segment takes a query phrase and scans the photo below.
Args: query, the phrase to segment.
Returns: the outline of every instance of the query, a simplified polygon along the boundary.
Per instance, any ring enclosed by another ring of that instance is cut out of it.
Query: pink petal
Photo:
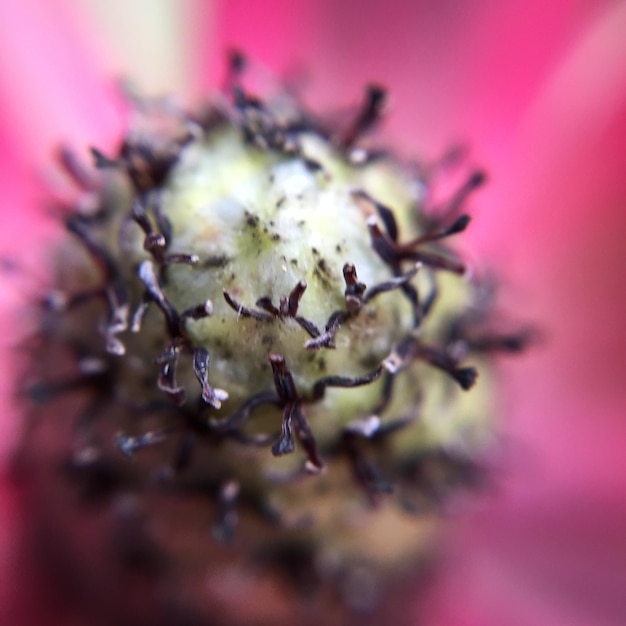
[[[76,22],[62,1],[53,3],[26,0],[17,2],[0,2],[0,85],[0,124],[14,133],[15,154],[33,164],[49,163],[51,149],[64,140],[82,148],[88,144],[97,143],[106,147],[116,138],[121,126],[119,112],[115,107],[111,85],[104,81],[101,62],[96,61],[90,48],[86,33],[79,35],[81,24]]]

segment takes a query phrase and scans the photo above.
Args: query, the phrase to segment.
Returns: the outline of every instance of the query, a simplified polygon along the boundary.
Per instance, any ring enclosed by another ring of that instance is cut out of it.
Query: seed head
[[[353,609],[371,611],[389,581],[430,553],[441,504],[459,485],[475,482],[478,455],[491,439],[493,409],[487,352],[521,346],[524,338],[489,334],[490,292],[474,278],[451,244],[470,225],[464,200],[485,178],[475,171],[446,206],[432,206],[427,195],[437,168],[418,169],[368,145],[363,136],[376,124],[385,104],[385,89],[372,85],[347,125],[338,127],[310,114],[284,95],[264,101],[249,94],[241,84],[242,61],[238,56],[228,83],[229,97],[218,98],[200,114],[184,113],[158,102],[143,102],[115,156],[92,149],[98,176],[65,151],[62,163],[89,201],[79,203],[63,217],[68,236],[53,255],[54,295],[42,305],[40,340],[32,359],[41,380],[28,391],[43,415],[27,432],[24,455],[38,505],[46,509],[46,526],[66,549],[73,572],[84,572],[85,597],[98,598],[108,617],[135,623],[208,623],[219,612],[218,623],[288,623],[312,599],[320,606],[334,596]],[[267,585],[292,589],[283,616],[259,601]],[[247,618],[244,604],[255,608]]]

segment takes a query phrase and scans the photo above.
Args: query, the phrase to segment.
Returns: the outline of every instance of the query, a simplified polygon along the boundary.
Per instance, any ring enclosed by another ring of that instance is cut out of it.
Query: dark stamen
[[[194,373],[202,388],[202,400],[216,409],[220,409],[222,402],[228,399],[228,393],[221,389],[213,389],[208,382],[208,376],[210,359],[208,350],[202,347],[198,347],[193,350],[193,359],[192,363]]]
[[[78,237],[102,272],[106,285],[103,291],[108,304],[109,314],[104,332],[107,352],[120,356],[126,352],[123,343],[115,336],[128,328],[128,318],[129,312],[128,295],[126,285],[121,278],[117,267],[112,257],[107,250],[94,240],[85,223],[79,217],[71,217],[66,222],[66,229]]]
[[[374,436],[375,439],[383,438],[405,428],[414,422],[416,418],[416,415],[410,415],[410,416],[399,418],[383,423],[377,431]]]
[[[223,291],[226,302],[240,315],[244,317],[249,317],[263,321],[271,319],[272,317],[281,319],[288,318],[294,319],[311,337],[315,339],[321,336],[321,332],[314,323],[302,317],[297,315],[299,303],[306,288],[306,282],[301,280],[296,285],[289,295],[290,297],[280,296],[279,308],[275,306],[270,297],[266,296],[258,299],[255,304],[264,311],[261,311],[245,307],[239,303],[227,292]]]
[[[199,264],[199,257],[194,254],[177,253],[173,253],[164,256],[163,263],[168,265],[171,264],[184,264],[192,266]]]
[[[143,296],[141,301],[137,307],[132,317],[131,324],[131,330],[134,334],[140,332],[143,322],[144,318],[146,314],[150,304],[153,300],[151,296],[148,292],[144,292]]]
[[[87,228],[87,226],[82,219],[76,216],[72,216],[66,220],[65,226],[69,232],[77,236],[81,242],[86,248],[91,256],[98,266],[102,273],[104,279],[108,282],[114,279],[118,274],[117,268],[112,256],[105,248],[95,241],[92,235]]]
[[[130,458],[139,450],[148,447],[160,444],[167,440],[167,434],[161,431],[150,431],[141,435],[135,436],[126,435],[122,433],[118,433],[115,438],[115,443],[123,455]]]
[[[235,87],[241,85],[241,78],[245,70],[247,60],[244,54],[240,50],[234,49],[229,52],[228,57],[227,70],[223,85],[223,90],[226,95],[230,95]]]
[[[439,292],[437,281],[435,274],[429,267],[428,269],[427,276],[430,278],[431,289],[426,298],[421,304],[421,311],[423,316],[426,317],[430,312],[437,299]]]
[[[292,375],[286,365],[284,357],[279,354],[270,354],[269,358],[272,369],[275,387],[281,401],[288,403],[293,402],[297,402],[299,398]]]
[[[322,348],[327,348],[332,349],[336,348],[334,341],[337,332],[341,325],[348,318],[348,314],[342,311],[336,311],[330,317],[325,327],[325,332],[314,338],[305,342],[304,348],[310,350],[316,350]]]
[[[77,186],[86,191],[97,191],[99,188],[99,181],[90,168],[87,167],[73,150],[64,144],[58,152],[58,159],[65,172],[69,175]]]
[[[455,219],[461,209],[472,192],[482,186],[486,180],[486,175],[484,171],[477,170],[470,175],[467,180],[447,202],[443,207],[434,211],[437,216],[438,221],[445,223]]]
[[[356,118],[352,124],[347,130],[341,140],[340,145],[345,149],[350,149],[360,137],[373,127],[380,117],[386,100],[386,90],[381,86],[372,84],[367,86],[365,96],[365,100]]]
[[[320,331],[314,323],[299,316],[298,316],[293,319],[312,337],[315,338],[321,335]]]
[[[101,169],[118,167],[120,164],[118,160],[113,160],[106,156],[99,150],[94,147],[89,147],[90,151],[94,160],[95,166],[97,169]]]
[[[432,253],[422,252],[396,244],[385,236],[379,228],[375,217],[371,216],[367,221],[373,248],[381,258],[386,263],[393,267],[397,267],[403,261],[410,261],[421,262],[425,265],[438,269],[446,270],[454,273],[461,274],[465,273],[465,267],[461,262]]]
[[[304,469],[311,473],[318,473],[323,470],[324,464],[320,457],[316,441],[308,422],[298,402],[294,407],[292,414],[292,426],[295,432],[295,435],[306,454],[308,459]]]
[[[180,405],[184,404],[186,397],[185,389],[177,385],[176,372],[178,361],[182,347],[179,341],[174,341],[167,344],[162,354],[157,358],[156,362],[162,366],[157,382],[158,388],[172,398],[176,404]]]
[[[352,196],[358,201],[364,201],[374,207],[383,223],[388,237],[393,241],[397,242],[399,233],[397,223],[393,211],[388,207],[376,200],[366,192],[363,190],[357,190],[352,193]]]
[[[475,383],[478,373],[474,367],[465,367],[459,368],[457,361],[444,351],[438,348],[424,345],[414,337],[408,336],[401,341],[383,363],[384,367],[392,374],[397,373],[408,366],[413,360],[420,359],[444,371],[457,381],[464,391],[470,389]]]
[[[175,337],[179,334],[180,324],[180,319],[178,313],[174,307],[169,301],[162,290],[152,262],[148,260],[144,260],[140,265],[138,269],[138,274],[139,278],[154,301],[161,310],[166,320],[170,334]]]
[[[234,85],[232,90],[235,106],[240,113],[242,127],[246,140],[265,150],[270,149],[293,152],[297,150],[297,145],[293,145],[293,138],[287,135],[284,128],[280,126],[268,108],[258,99],[245,93],[239,85]]]
[[[468,390],[475,384],[478,374],[477,370],[473,367],[467,367],[459,368],[457,362],[445,352],[439,349],[429,346],[420,345],[417,355],[419,358],[444,371],[454,378],[463,390]]]
[[[356,269],[354,265],[350,263],[346,263],[343,268],[343,274],[346,287],[344,293],[347,310],[351,313],[356,313],[361,308],[363,301],[363,295],[366,289],[366,285],[358,281]]]
[[[406,285],[417,273],[422,266],[422,263],[416,263],[415,266],[408,271],[395,278],[376,285],[367,290],[364,296],[364,301],[368,302],[380,294]]]
[[[331,376],[320,379],[313,385],[312,396],[312,401],[317,401],[323,398],[327,387],[351,388],[366,385],[375,381],[380,377],[384,370],[383,365],[380,365],[377,369],[370,373],[360,377]]]
[[[301,280],[296,285],[289,295],[286,311],[285,309],[284,313],[281,309],[281,314],[291,317],[296,317],[298,311],[299,303],[307,287],[306,282]]]
[[[157,192],[152,205],[157,227],[160,233],[164,236],[166,241],[165,245],[165,249],[167,249],[172,239],[172,226],[170,220],[163,212],[163,195],[160,191]]]
[[[263,309],[272,315],[272,316],[277,317],[281,316],[281,310],[273,305],[271,298],[265,296],[258,299],[255,304],[259,307]],[[281,297],[282,302],[283,297]]]
[[[213,313],[213,305],[210,299],[205,301],[187,309],[180,315],[179,324],[180,334],[185,336],[185,322],[190,319],[196,321],[210,317]]]
[[[463,232],[467,227],[472,219],[468,214],[463,214],[454,221],[451,226],[436,229],[431,232],[421,236],[403,245],[403,248],[411,248],[430,242],[438,240]]]
[[[232,309],[236,311],[239,316],[252,318],[263,321],[271,319],[271,316],[266,313],[245,307],[237,302],[226,290],[223,290],[223,294],[226,302]]]
[[[248,419],[253,410],[263,405],[270,404],[277,406],[281,406],[281,402],[274,391],[265,391],[251,397],[232,414],[228,418],[220,420],[211,420],[207,423],[213,431],[224,433],[231,433],[244,424]]]
[[[104,332],[106,343],[106,352],[119,356],[125,354],[125,346],[115,335],[125,331],[128,327],[129,306],[126,300],[127,296],[125,285],[116,282],[107,287],[105,293],[109,308],[109,317]]]
[[[344,432],[343,442],[343,446],[351,466],[355,478],[357,482],[364,490],[373,505],[378,504],[380,495],[393,493],[393,486],[386,480],[382,476],[372,462],[367,459],[357,443],[357,435],[350,432]]]
[[[283,409],[283,416],[281,426],[281,432],[278,439],[276,440],[271,449],[274,456],[280,456],[292,453],[295,451],[295,443],[293,435],[292,423],[296,405],[295,403],[290,403]]]
[[[487,334],[471,337],[466,340],[468,346],[470,350],[482,352],[500,352],[517,353],[526,349],[533,339],[531,331],[523,330],[514,334]]]
[[[383,380],[383,387],[380,399],[379,400],[372,412],[376,415],[383,413],[390,403],[393,395],[394,377],[390,372],[386,371]]]
[[[169,244],[169,240],[163,233],[154,231],[152,224],[145,210],[139,200],[135,199],[132,207],[131,216],[145,234],[144,243],[144,249],[152,255],[155,260],[159,265],[181,263],[181,264],[196,265],[199,261],[199,257],[194,254],[174,253],[165,255],[165,251]],[[156,214],[167,229],[171,231],[168,219],[160,212]]]

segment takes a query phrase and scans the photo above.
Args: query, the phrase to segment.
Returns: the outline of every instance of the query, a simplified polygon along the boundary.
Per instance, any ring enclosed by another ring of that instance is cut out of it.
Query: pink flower
[[[151,28],[121,2],[112,4],[115,17],[69,4],[26,0],[0,3],[0,188],[2,195],[0,246],[3,258],[22,251],[46,234],[40,217],[42,195],[34,175],[50,161],[53,145],[65,140],[80,148],[88,144],[111,145],[120,129],[121,114],[107,77],[122,68],[139,75],[148,65],[149,89],[169,87],[162,73],[190,96],[215,83],[223,47],[235,43],[278,73],[301,63],[312,70],[312,97],[326,104],[350,101],[372,77],[388,84],[396,107],[386,130],[404,149],[436,156],[456,138],[471,140],[474,160],[490,168],[490,186],[475,200],[474,244],[509,276],[508,303],[523,318],[536,320],[548,336],[545,345],[504,369],[505,461],[498,494],[475,505],[470,515],[454,523],[442,571],[428,596],[411,609],[428,624],[479,626],[622,624],[626,618],[626,463],[622,356],[626,349],[626,310],[624,232],[626,225],[626,6],[619,1],[575,0],[453,3],[274,0],[270,2],[154,3]],[[5,476],[0,489],[0,622],[37,624],[42,615],[30,605],[29,573],[15,571],[20,525],[19,491]],[[0,423],[0,453],[5,459],[17,436],[20,413],[11,398],[12,351],[5,344],[1,366],[5,410]],[[11,343],[10,311],[22,297],[11,279],[5,277],[0,285],[5,342]],[[36,257],[20,255],[36,276]],[[178,62],[167,67],[168,52]],[[141,48],[151,37],[157,45]],[[178,31],[178,43],[166,38]]]

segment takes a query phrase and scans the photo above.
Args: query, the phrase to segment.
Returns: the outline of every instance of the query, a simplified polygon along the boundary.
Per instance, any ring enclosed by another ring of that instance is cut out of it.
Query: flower
[[[220,36],[203,38],[213,57],[219,41],[235,42],[278,69],[285,69],[296,50],[303,61],[314,57],[319,99],[329,93],[352,94],[373,74],[388,82],[398,109],[388,131],[429,154],[443,148],[453,133],[461,133],[477,147],[477,158],[493,171],[491,186],[482,193],[474,238],[504,265],[548,336],[546,346],[506,373],[508,392],[508,469],[500,495],[464,525],[450,553],[450,564],[428,606],[420,603],[415,612],[429,609],[431,623],[496,624],[619,623],[625,612],[621,592],[626,559],[621,526],[626,513],[620,499],[624,486],[622,392],[619,374],[624,335],[621,329],[625,300],[619,289],[619,272],[624,263],[621,240],[625,198],[623,176],[625,86],[624,9],[620,2],[497,3],[485,1],[465,7],[398,2],[391,13],[382,3],[289,3],[290,8],[234,2],[218,7],[210,30]],[[115,129],[115,116],[99,82],[102,71],[88,69],[88,55],[70,54],[74,30],[66,25],[65,15],[32,0],[0,9],[2,57],[12,61],[1,65],[0,128],[4,206],[34,207],[28,164],[45,160],[52,143],[64,138],[104,145]],[[11,211],[10,220],[4,208],[3,230],[10,253],[39,227],[32,213]],[[15,528],[15,492],[5,485],[7,526]],[[3,290],[3,298],[17,298],[10,285]]]

